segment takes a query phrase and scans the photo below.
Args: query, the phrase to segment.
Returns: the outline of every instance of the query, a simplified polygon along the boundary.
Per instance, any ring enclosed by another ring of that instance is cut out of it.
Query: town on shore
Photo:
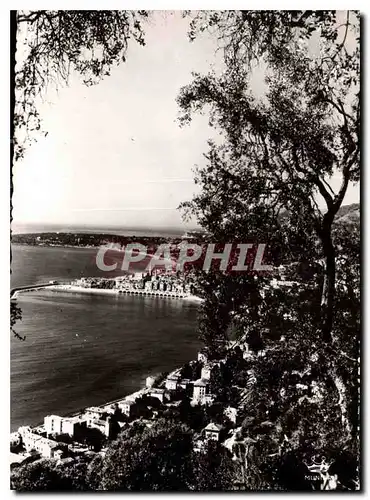
[[[47,283],[20,287],[11,290],[11,298],[15,300],[19,293],[34,291],[38,289],[47,288],[53,291],[88,292],[93,293],[122,294],[152,296],[193,300],[202,300],[197,293],[194,276],[190,273],[184,274],[179,272],[175,273],[159,268],[155,268],[147,272],[140,272],[123,275],[115,278],[85,277],[79,278],[67,283],[60,283],[56,280],[51,280]]]
[[[270,356],[272,347],[254,348],[247,339],[248,330],[234,340],[223,341],[217,348],[217,356],[205,346],[198,353],[197,358],[168,374],[163,373],[155,377],[147,376],[145,387],[132,394],[108,403],[86,408],[71,415],[45,415],[43,424],[31,427],[24,424],[10,436],[10,466],[12,471],[23,465],[48,460],[62,468],[81,460],[90,461],[98,457],[105,457],[121,434],[125,432],[136,432],[137,428],[143,426],[149,430],[161,420],[186,421],[192,430],[191,444],[193,452],[200,457],[207,454],[210,446],[221,447],[238,467],[238,473],[231,489],[243,489],[245,472],[251,464],[251,455],[255,442],[249,431],[249,414],[258,393],[256,367]],[[53,281],[46,285],[56,290],[116,293],[124,292],[131,293],[141,292],[154,293],[177,293],[184,298],[197,291],[191,288],[191,279],[184,281],[184,277],[154,270],[146,274],[126,275],[111,279],[101,278],[81,278],[67,285]],[[266,288],[290,288],[295,286],[302,270],[299,262],[284,266],[278,266],[266,282]],[[323,398],[321,386],[313,383],[309,403],[318,404]],[[306,373],[298,371],[296,388],[302,392],[301,403],[309,398],[303,392],[309,387],[301,383]],[[272,425],[267,413],[260,427]],[[310,285],[300,283],[305,288]]]
[[[216,361],[209,359],[206,349],[202,349],[198,354],[197,360],[192,361],[168,374],[147,377],[145,387],[125,398],[98,406],[89,407],[71,416],[46,415],[43,424],[35,426],[22,426],[10,435],[10,466],[14,467],[40,459],[54,459],[60,463],[66,463],[79,456],[100,454],[104,456],[109,442],[115,439],[121,431],[139,421],[149,427],[169,410],[176,410],[183,404],[189,403],[191,408],[212,406],[217,399],[217,395],[211,392],[211,380],[218,371],[237,359],[241,362],[248,364],[255,356],[246,343],[230,342],[225,353],[225,357]],[[226,426],[210,420],[201,432],[194,434],[194,451],[202,451],[210,440],[215,441],[231,450],[239,431],[244,410],[256,380],[252,368],[248,373],[248,382],[242,387],[234,387],[233,404],[225,404],[223,410]]]
[[[176,412],[182,405],[187,405],[186,411],[190,413],[200,408],[211,408],[219,405],[217,419],[210,418],[202,431],[194,433],[194,451],[202,451],[209,440],[213,440],[233,451],[237,442],[247,446],[241,426],[256,380],[252,366],[258,357],[267,355],[263,350],[257,353],[251,350],[244,338],[226,343],[222,356],[215,359],[209,356],[207,348],[203,348],[196,359],[170,373],[147,378],[145,387],[130,395],[110,403],[87,408],[71,416],[47,415],[44,419],[44,423],[35,427],[23,426],[11,434],[10,444],[11,452],[10,462],[12,467],[42,458],[55,459],[63,462],[79,455],[104,454],[109,441],[114,440],[125,427],[131,426],[138,420],[150,427],[156,419],[170,411]],[[155,269],[148,273],[129,274],[112,279],[100,278],[80,278],[68,284],[58,284],[55,280],[45,285],[53,290],[90,291],[114,293],[144,293],[183,298],[196,297],[192,278],[160,271]],[[274,287],[292,286],[295,282],[296,265],[278,267],[278,273],[271,277],[270,285]],[[236,371],[243,374],[243,383],[232,387],[226,397],[221,398],[219,393],[228,390],[222,381],[224,373]],[[31,286],[27,290],[35,290]]]

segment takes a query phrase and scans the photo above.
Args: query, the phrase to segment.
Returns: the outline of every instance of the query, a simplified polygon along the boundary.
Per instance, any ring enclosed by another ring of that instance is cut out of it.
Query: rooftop
[[[131,405],[135,404],[135,401],[129,400],[125,400],[121,402],[118,404],[123,405],[127,405],[131,406]]]
[[[89,407],[84,410],[87,412],[95,412],[104,413],[104,410],[102,408],[98,407]]]
[[[206,380],[201,378],[199,379],[194,382],[194,386],[207,386],[209,384],[208,380]]]
[[[49,448],[54,448],[62,444],[55,441],[41,436],[37,434],[31,433],[32,437],[33,435],[34,442],[39,441],[43,442],[44,443],[51,447]]]
[[[218,432],[222,430],[223,428],[223,426],[218,424],[213,423],[209,423],[204,429],[206,431],[214,431]]]
[[[105,426],[106,425],[106,421],[101,420],[97,419],[98,420],[94,420],[93,423],[95,425],[101,426]]]

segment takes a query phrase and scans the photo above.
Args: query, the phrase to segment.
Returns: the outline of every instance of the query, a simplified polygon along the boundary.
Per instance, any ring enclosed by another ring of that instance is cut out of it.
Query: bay
[[[196,335],[197,304],[182,300],[151,297],[94,295],[54,291],[46,290],[20,294],[17,301],[22,310],[22,321],[17,323],[16,329],[19,334],[27,336],[24,342],[12,337],[11,342],[11,429],[15,430],[21,425],[35,425],[41,422],[45,415],[53,413],[63,415],[79,410],[87,406],[100,404],[126,395],[144,386],[146,376],[171,370],[194,358],[201,345]],[[12,250],[12,287],[40,283],[50,279],[68,280],[83,275],[97,275],[94,259],[95,249],[32,247],[13,245]]]

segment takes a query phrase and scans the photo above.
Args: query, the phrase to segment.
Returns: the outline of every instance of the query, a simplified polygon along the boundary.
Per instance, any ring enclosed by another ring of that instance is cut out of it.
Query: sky
[[[156,13],[152,22],[145,27],[146,46],[142,47],[131,41],[126,62],[113,69],[110,76],[95,86],[87,88],[76,74],[71,76],[69,87],[49,92],[40,108],[44,129],[48,131],[47,137],[42,137],[27,150],[24,158],[14,166],[14,179],[13,214],[14,224],[62,224],[80,227],[85,226],[135,228],[177,228],[183,225],[177,206],[182,202],[191,199],[196,187],[193,181],[192,169],[196,164],[201,165],[207,148],[206,140],[215,135],[215,131],[209,128],[207,116],[197,116],[188,127],[180,128],[177,122],[178,108],[175,100],[180,88],[192,81],[191,71],[206,72],[213,68],[220,70],[220,52],[216,53],[215,40],[205,37],[190,43],[187,38],[188,20],[182,18],[179,12]],[[359,202],[359,188],[351,185],[343,204]],[[251,81],[256,93],[263,82],[258,73]],[[340,177],[334,177],[331,183],[335,191],[340,185]]]

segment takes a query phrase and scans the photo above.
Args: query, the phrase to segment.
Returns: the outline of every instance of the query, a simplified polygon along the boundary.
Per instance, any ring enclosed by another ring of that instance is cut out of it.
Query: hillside
[[[335,219],[337,223],[338,222],[346,224],[347,223],[360,223],[360,204],[358,203],[342,206],[339,210]]]

